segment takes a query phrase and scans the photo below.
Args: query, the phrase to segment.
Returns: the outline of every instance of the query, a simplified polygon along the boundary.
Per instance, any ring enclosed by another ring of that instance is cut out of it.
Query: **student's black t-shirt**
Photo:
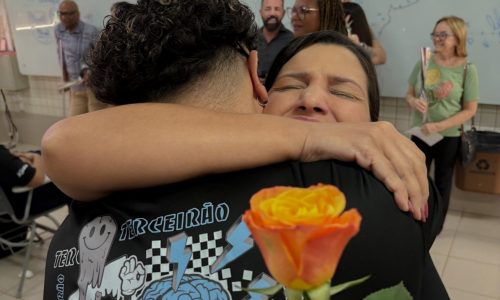
[[[413,219],[410,215],[399,210],[395,204],[391,193],[369,173],[349,163],[324,161],[313,163],[288,162],[249,170],[204,177],[180,183],[154,188],[120,192],[96,202],[73,204],[69,215],[53,238],[47,257],[44,299],[241,299],[258,295],[243,291],[241,287],[263,287],[273,285],[273,280],[264,265],[258,249],[241,220],[242,213],[249,208],[249,197],[262,188],[280,185],[306,187],[317,183],[334,184],[342,190],[347,199],[347,208],[356,207],[363,217],[360,232],[350,242],[345,250],[333,280],[336,284],[372,275],[365,283],[336,295],[334,299],[361,299],[371,292],[403,282],[415,298],[420,300],[425,270],[433,266],[428,252],[442,221],[436,219],[440,205],[433,186],[429,203],[429,220],[424,224]],[[271,298],[283,299],[282,289]],[[442,283],[433,279],[441,289]]]

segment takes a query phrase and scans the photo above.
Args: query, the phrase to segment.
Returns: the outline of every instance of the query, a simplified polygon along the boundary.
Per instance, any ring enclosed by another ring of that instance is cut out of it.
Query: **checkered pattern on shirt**
[[[186,246],[191,248],[192,256],[190,261],[187,266],[186,273],[197,273],[205,276],[210,277],[210,266],[222,253],[227,242],[223,238],[222,231],[217,231],[210,234],[208,233],[204,233],[194,237],[189,236],[187,240]],[[173,269],[167,258],[167,254],[166,241],[156,240],[151,241],[151,248],[146,251],[147,265],[146,263],[147,279],[148,282],[172,275]]]
[[[217,281],[228,290],[234,292],[240,292],[242,286],[247,286],[254,278],[254,273],[250,270],[243,270],[242,274],[236,274],[232,273],[230,268],[224,268],[213,274],[210,274],[210,266],[222,253],[227,243],[223,237],[222,231],[218,231],[211,233],[204,233],[194,237],[189,235],[186,245],[192,249],[192,256],[186,270],[186,274],[195,273],[201,274],[213,280]],[[146,250],[146,257],[147,261],[145,265],[147,275],[146,282],[149,283],[164,277],[173,275],[173,266],[168,262],[167,255],[166,241],[156,240],[152,240],[150,248]]]

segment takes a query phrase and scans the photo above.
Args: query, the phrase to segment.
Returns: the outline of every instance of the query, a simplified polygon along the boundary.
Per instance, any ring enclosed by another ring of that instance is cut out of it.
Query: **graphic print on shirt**
[[[452,81],[448,80],[447,80],[443,82],[442,82],[438,88],[434,90],[434,95],[435,99],[439,100],[443,100],[449,97],[451,90],[452,92],[453,86],[454,86]]]
[[[80,300],[79,296],[84,288],[85,299],[134,299],[132,296],[144,286],[145,280],[145,268],[142,262],[138,260],[135,255],[128,257],[124,255],[110,262],[106,263],[104,262],[102,274],[102,280],[100,284],[95,286],[89,284],[85,286],[79,284],[79,290],[70,295],[69,300]]]
[[[227,232],[224,240],[222,229],[211,233],[206,232],[195,236],[188,236],[183,232],[162,240],[151,240],[150,248],[145,248],[146,262],[140,261],[136,255],[124,255],[108,262],[107,258],[116,234],[118,224],[108,215],[95,218],[84,226],[79,236],[80,274],[78,281],[79,290],[70,295],[70,300],[95,299],[169,299],[184,299],[184,298],[205,300],[218,299],[231,299],[232,292],[242,292],[242,287],[262,288],[274,286],[276,282],[265,273],[256,274],[251,270],[244,269],[238,272],[225,267],[231,262],[239,258],[254,246],[253,240],[247,227],[240,216]],[[246,299],[260,299],[261,295],[249,292]],[[134,220],[128,220],[124,223],[134,224]]]
[[[432,92],[432,98],[439,101],[447,99],[450,95],[450,94],[453,89],[454,85],[451,80],[442,81],[442,75],[439,69],[434,68],[432,69],[428,69],[426,73],[426,79],[425,84],[428,91]]]
[[[425,86],[428,87],[436,85],[440,80],[441,76],[440,72],[438,69],[434,68],[431,68],[427,70],[425,79]]]
[[[107,257],[117,230],[116,222],[109,216],[102,216],[94,219],[84,226],[79,236],[80,271],[78,282],[78,286],[80,287],[79,296],[79,300],[83,300],[86,299],[87,288],[89,285],[93,288],[101,286]]]

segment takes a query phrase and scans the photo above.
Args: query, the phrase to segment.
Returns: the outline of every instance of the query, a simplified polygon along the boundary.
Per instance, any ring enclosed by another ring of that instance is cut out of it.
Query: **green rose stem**
[[[296,290],[288,288],[284,288],[285,295],[287,300],[302,300],[303,298],[303,292],[305,291],[300,290]]]
[[[285,293],[287,300],[300,300],[304,299],[309,300],[330,300],[330,284],[331,283],[327,282],[320,286],[306,291],[290,289],[285,287]]]

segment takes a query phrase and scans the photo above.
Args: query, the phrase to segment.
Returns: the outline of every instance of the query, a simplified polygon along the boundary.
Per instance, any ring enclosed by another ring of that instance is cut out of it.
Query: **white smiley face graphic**
[[[108,216],[102,216],[104,217],[99,217],[88,223],[82,230],[81,235],[81,239],[85,248],[90,250],[94,250],[98,249],[104,245],[109,245],[116,232],[116,225],[114,221]]]

